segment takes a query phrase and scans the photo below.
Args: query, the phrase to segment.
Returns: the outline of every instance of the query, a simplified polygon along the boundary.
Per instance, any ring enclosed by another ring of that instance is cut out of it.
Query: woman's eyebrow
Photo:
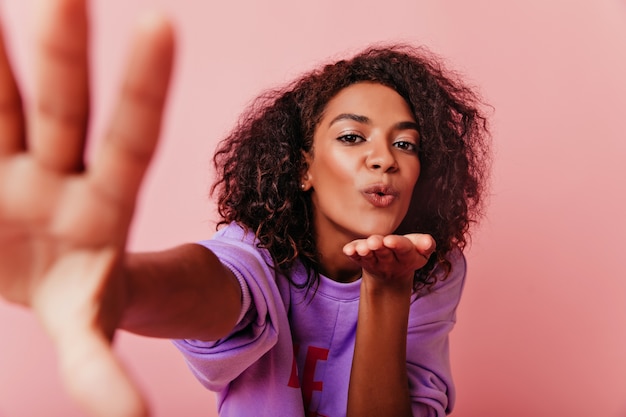
[[[404,121],[397,123],[394,127],[398,130],[414,130],[418,132],[419,134],[418,124],[414,122],[410,121]]]
[[[351,120],[364,124],[371,124],[371,119],[366,116],[349,113],[342,113],[337,116],[330,121],[329,126],[331,126],[335,123],[344,120]]]
[[[372,122],[370,118],[366,116],[350,113],[342,113],[337,116],[330,121],[329,127],[336,123],[340,121],[346,120],[350,120],[355,121],[359,123],[366,124],[371,124]],[[415,130],[419,133],[418,124],[412,121],[403,121],[395,124],[394,127],[397,130]]]

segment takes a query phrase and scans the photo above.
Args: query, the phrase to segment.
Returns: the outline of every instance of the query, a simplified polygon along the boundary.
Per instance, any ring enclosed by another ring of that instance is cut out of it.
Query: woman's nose
[[[397,162],[392,151],[387,143],[376,143],[372,142],[371,148],[366,161],[368,168],[376,170],[380,170],[384,172],[393,171],[397,169]]]

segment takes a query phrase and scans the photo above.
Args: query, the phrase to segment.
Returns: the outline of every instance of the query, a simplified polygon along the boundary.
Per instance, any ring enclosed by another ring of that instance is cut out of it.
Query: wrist
[[[362,277],[362,282],[361,286],[362,290],[362,296],[393,298],[410,298],[413,288],[413,274],[407,275],[403,277],[396,277],[378,278],[369,274],[364,271]]]

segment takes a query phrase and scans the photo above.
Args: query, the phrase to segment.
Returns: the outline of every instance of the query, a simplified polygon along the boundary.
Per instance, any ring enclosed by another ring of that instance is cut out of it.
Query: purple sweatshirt
[[[266,250],[257,248],[253,233],[247,234],[235,223],[218,231],[212,239],[200,243],[214,252],[235,275],[242,286],[243,304],[239,322],[230,335],[218,341],[177,340],[173,341],[183,354],[191,370],[203,385],[217,393],[219,416],[278,416],[301,417],[318,416],[337,417],[346,415],[348,389],[355,339],[360,289],[360,280],[350,283],[338,283],[322,275],[317,291],[296,288],[283,276],[272,269],[270,255]],[[466,269],[465,260],[460,251],[454,251],[449,258],[452,268],[449,276],[429,290],[413,295],[411,301],[407,343],[407,367],[412,401],[415,407],[422,402],[432,407],[432,416],[443,416],[452,411],[455,395],[449,360],[449,333],[455,324],[455,313],[462,291]],[[295,282],[305,282],[304,266],[298,265],[292,277]]]

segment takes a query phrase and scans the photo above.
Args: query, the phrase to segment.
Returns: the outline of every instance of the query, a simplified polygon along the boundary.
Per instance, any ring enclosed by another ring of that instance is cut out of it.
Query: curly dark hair
[[[415,272],[414,290],[431,285],[438,279],[431,273],[437,264],[445,267],[444,279],[451,267],[445,255],[456,247],[463,250],[469,240],[469,227],[482,217],[489,166],[489,133],[482,103],[475,91],[463,83],[458,75],[443,68],[440,59],[424,48],[405,45],[371,47],[351,58],[326,65],[305,75],[284,87],[267,91],[252,102],[230,134],[219,145],[214,158],[217,179],[210,192],[217,197],[218,211],[222,218],[217,227],[234,221],[255,233],[261,247],[266,248],[273,258],[275,265],[288,279],[295,260],[299,258],[307,269],[309,277],[304,286],[310,288],[318,281],[320,261],[316,245],[313,221],[313,207],[309,193],[300,190],[302,176],[307,168],[304,154],[312,151],[314,132],[329,101],[343,88],[359,82],[375,82],[392,88],[407,101],[419,127],[421,171],[408,213],[396,233],[430,233],[437,243],[437,249],[425,267]]]

